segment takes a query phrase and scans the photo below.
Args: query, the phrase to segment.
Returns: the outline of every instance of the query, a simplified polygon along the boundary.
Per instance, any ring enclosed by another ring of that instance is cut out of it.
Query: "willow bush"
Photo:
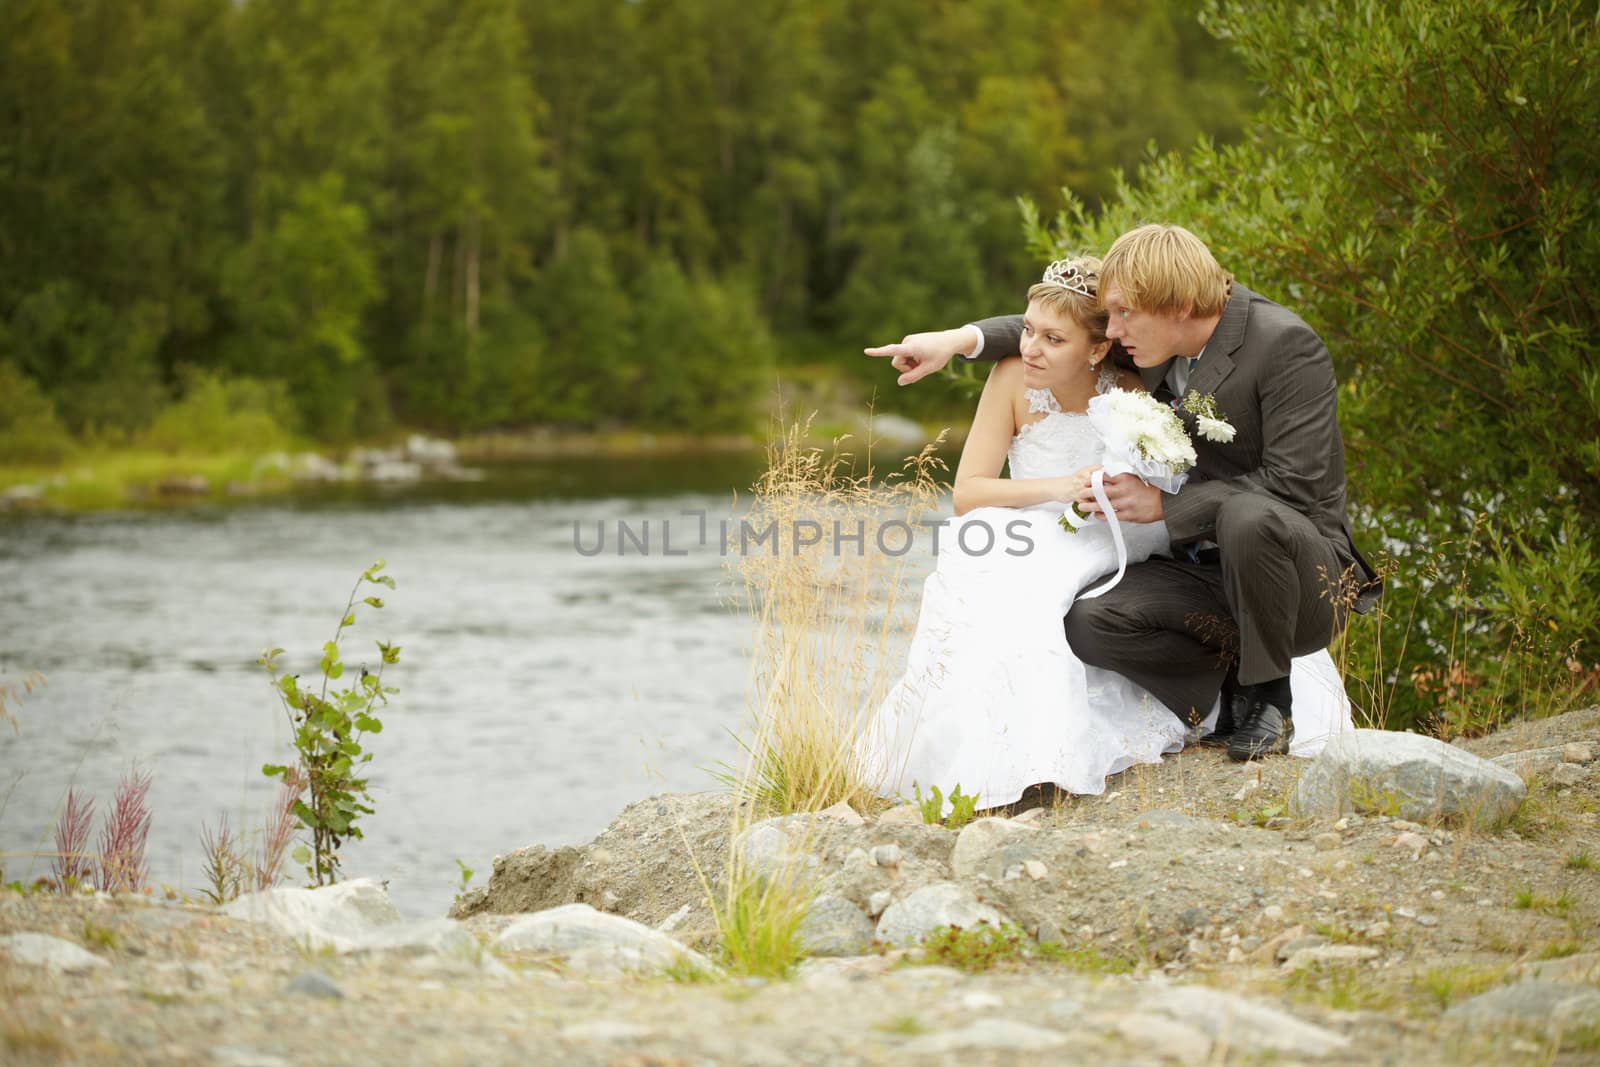
[[[1390,562],[1384,614],[1354,624],[1346,650],[1353,698],[1391,728],[1424,722],[1443,733],[1473,732],[1508,714],[1557,710],[1595,685],[1600,636],[1600,368],[1593,356],[1600,261],[1599,170],[1600,76],[1593,61],[1600,35],[1592,4],[1570,0],[1534,5],[1498,0],[1308,3],[1210,0],[1201,17],[1209,30],[1230,45],[1263,91],[1256,126],[1246,143],[1151,157],[1094,213],[1067,192],[1067,207],[1049,224],[1028,209],[1034,252],[1107,247],[1114,235],[1142,221],[1178,221],[1197,232],[1241,282],[1295,309],[1322,334],[1336,362],[1357,542]]]

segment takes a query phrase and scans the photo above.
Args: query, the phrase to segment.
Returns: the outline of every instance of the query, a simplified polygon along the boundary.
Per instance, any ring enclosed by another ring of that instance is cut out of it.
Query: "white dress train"
[[[879,777],[881,794],[912,797],[914,786],[977,796],[980,808],[1012,803],[1030,785],[1050,782],[1073,794],[1102,794],[1106,776],[1138,763],[1156,762],[1197,736],[1148,692],[1116,673],[1084,665],[1066,643],[1062,620],[1076,596],[1116,570],[1116,554],[1108,526],[1097,522],[1071,533],[1058,525],[1062,504],[1026,508],[981,508],[948,521],[940,531],[935,572],[927,578],[906,672],[862,731],[860,752]],[[1028,390],[1030,409],[1046,416],[1018,431],[1008,451],[1011,478],[1059,477],[1100,461],[1103,445],[1084,414],[1062,412],[1048,390]],[[1291,754],[1314,756],[1334,731],[1351,729],[1349,703],[1331,658],[1325,651],[1293,661],[1292,678],[1296,732]],[[1165,523],[1121,524],[1131,564],[1168,550]]]

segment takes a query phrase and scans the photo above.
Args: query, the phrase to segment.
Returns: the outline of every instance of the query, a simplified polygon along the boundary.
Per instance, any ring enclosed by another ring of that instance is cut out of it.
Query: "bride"
[[[1140,389],[1138,375],[1114,363],[1097,294],[1099,259],[1082,257],[1053,263],[1027,294],[1020,358],[998,362],[987,381],[954,478],[955,516],[937,539],[937,566],[927,581],[906,671],[862,732],[862,751],[886,795],[910,795],[916,787],[977,795],[979,809],[1013,803],[1033,784],[1050,783],[1073,794],[1101,794],[1108,775],[1176,751],[1209,727],[1217,712],[1196,733],[1147,692],[1119,674],[1086,666],[1071,653],[1062,620],[1075,598],[1117,567],[1111,528],[1099,520],[1071,533],[1058,523],[1084,470],[1098,465],[1104,446],[1084,413],[1091,397],[1114,388]],[[1350,728],[1349,706],[1332,660],[1325,651],[1294,661],[1291,675],[1297,730],[1291,754],[1312,756],[1335,730]],[[1168,552],[1165,524],[1121,524],[1129,564]]]

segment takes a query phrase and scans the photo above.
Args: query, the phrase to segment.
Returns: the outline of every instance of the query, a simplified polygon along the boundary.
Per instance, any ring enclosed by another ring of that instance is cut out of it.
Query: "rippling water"
[[[133,764],[154,771],[150,880],[194,890],[201,884],[200,830],[225,810],[236,828],[258,826],[275,787],[259,773],[262,762],[287,760],[289,729],[255,657],[271,644],[289,649],[286,667],[311,675],[357,574],[381,555],[399,584],[383,612],[363,612],[346,648],[347,664],[376,663],[375,640],[400,644],[401,664],[384,677],[400,689],[370,747],[376,814],[365,819],[366,838],[345,847],[345,872],[390,879],[393,897],[410,914],[441,914],[451,901],[458,857],[487,878],[490,857],[523,844],[586,841],[628,803],[656,791],[710,788],[704,768],[737,756],[730,734],[746,715],[748,623],[726,604],[735,588],[716,549],[687,544],[687,555],[617,555],[614,535],[601,555],[575,552],[573,523],[672,522],[675,553],[694,524],[684,510],[730,515],[729,486],[749,484],[761,461],[744,456],[611,464],[573,462],[500,468],[488,483],[383,495],[352,489],[281,503],[69,517],[0,517],[0,679],[40,670],[50,682],[20,709],[20,735],[0,737],[0,841],[6,880],[44,875],[50,861],[24,855],[42,848],[69,783],[93,794],[104,812],[120,775]]]

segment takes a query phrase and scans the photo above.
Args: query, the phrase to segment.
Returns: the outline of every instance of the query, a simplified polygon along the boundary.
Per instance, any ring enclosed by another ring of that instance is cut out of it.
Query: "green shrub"
[[[141,439],[146,446],[172,453],[201,453],[232,449],[260,452],[286,447],[291,438],[286,426],[294,421],[294,413],[283,384],[243,378],[228,378],[205,370],[188,373],[183,396],[160,413]]]
[[[1592,355],[1600,326],[1600,202],[1593,196],[1593,175],[1600,166],[1600,72],[1591,61],[1600,40],[1591,5],[1569,0],[1533,7],[1507,0],[1362,0],[1346,3],[1209,0],[1202,16],[1211,32],[1229,43],[1265,92],[1251,141],[1153,158],[1097,213],[1073,199],[1048,226],[1029,212],[1033,249],[1041,259],[1068,249],[1105,249],[1117,234],[1143,221],[1174,220],[1197,232],[1241,282],[1299,312],[1326,340],[1341,373],[1340,405],[1356,539],[1374,554],[1392,556],[1388,623],[1365,619],[1353,627],[1347,652],[1387,694],[1387,727],[1431,721],[1445,732],[1483,729],[1471,707],[1521,714],[1559,710],[1572,682],[1549,669],[1569,657],[1585,671],[1600,659],[1600,561],[1584,533],[1600,525],[1600,369]]]
[[[51,401],[33,380],[8,361],[0,361],[0,463],[56,463],[71,455],[76,446]]]

